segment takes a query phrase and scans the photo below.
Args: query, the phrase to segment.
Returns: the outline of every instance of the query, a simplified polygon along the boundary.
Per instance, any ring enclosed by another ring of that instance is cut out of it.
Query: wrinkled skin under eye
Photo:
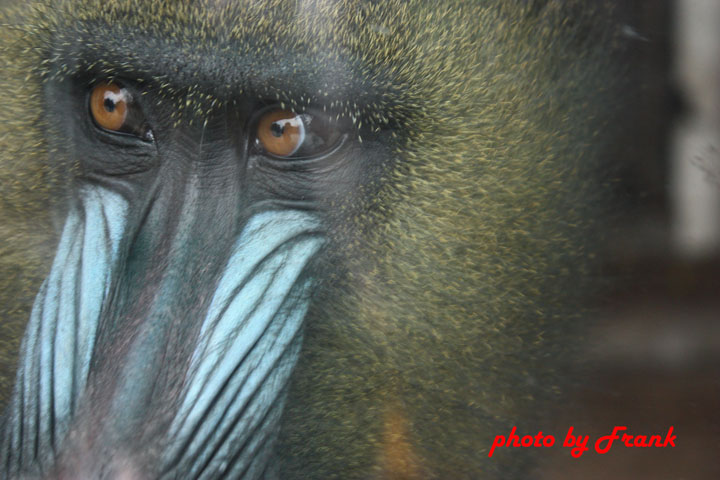
[[[255,143],[258,148],[271,156],[283,158],[307,158],[322,155],[336,146],[341,138],[341,129],[323,114],[307,113],[298,114],[291,111],[276,108],[263,112],[257,122]]]
[[[90,94],[89,104],[91,117],[97,126],[107,131],[133,135],[148,141],[152,140],[152,133],[139,106],[134,102],[133,97],[129,90],[113,82],[97,85],[93,88]]]

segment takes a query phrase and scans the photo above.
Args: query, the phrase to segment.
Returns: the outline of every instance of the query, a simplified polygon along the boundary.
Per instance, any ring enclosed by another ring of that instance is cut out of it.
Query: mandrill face
[[[597,185],[593,149],[597,119],[582,113],[600,97],[601,47],[570,30],[564,15],[574,11],[581,27],[605,7],[547,1],[540,9],[525,4],[338,1],[154,2],[139,0],[35,2],[4,14],[14,29],[1,35],[8,79],[0,85],[9,101],[0,122],[10,125],[4,157],[8,190],[3,213],[20,232],[49,231],[50,216],[60,226],[53,256],[34,301],[20,349],[19,369],[0,438],[0,470],[9,478],[81,479],[280,478],[459,478],[484,470],[484,443],[503,425],[531,412],[550,391],[565,330],[582,295]],[[498,453],[492,467],[507,473],[517,470]],[[25,236],[10,235],[7,251],[22,251]],[[31,204],[40,217],[20,214],[23,204]],[[29,194],[28,177],[43,186]],[[518,399],[506,393],[528,391]]]

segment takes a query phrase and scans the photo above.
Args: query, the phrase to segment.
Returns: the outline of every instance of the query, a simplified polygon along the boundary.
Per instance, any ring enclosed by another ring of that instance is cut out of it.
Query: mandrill
[[[0,437],[0,477],[11,479],[522,479],[529,461],[515,448],[487,457],[493,438],[515,426],[524,431],[542,421],[562,382],[575,323],[582,320],[607,184],[603,159],[618,37],[611,6],[599,0],[372,1],[367,0],[39,0],[3,9],[0,34],[0,189],[0,339],[4,414]]]

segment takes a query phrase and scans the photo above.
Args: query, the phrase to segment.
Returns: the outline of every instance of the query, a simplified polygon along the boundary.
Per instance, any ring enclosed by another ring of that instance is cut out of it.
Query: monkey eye
[[[273,156],[283,158],[306,158],[320,155],[327,152],[335,146],[341,138],[341,132],[337,125],[325,115],[308,112],[299,114],[291,111],[277,108],[273,108],[262,112],[257,122],[255,143],[258,148]]]
[[[152,133],[147,124],[143,114],[137,103],[133,101],[133,97],[129,90],[115,83],[110,83],[99,84],[92,88],[90,95],[90,114],[97,126],[107,131],[134,135],[148,141],[152,141]]]

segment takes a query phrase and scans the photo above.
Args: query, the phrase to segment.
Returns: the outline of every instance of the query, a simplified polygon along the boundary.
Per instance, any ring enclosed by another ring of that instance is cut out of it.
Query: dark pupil
[[[113,112],[115,109],[115,102],[109,98],[105,98],[107,99],[104,99],[104,108],[109,112]]]
[[[284,129],[284,125],[283,125],[279,122],[275,122],[271,124],[270,129],[272,134],[276,137],[281,137],[283,133]]]

